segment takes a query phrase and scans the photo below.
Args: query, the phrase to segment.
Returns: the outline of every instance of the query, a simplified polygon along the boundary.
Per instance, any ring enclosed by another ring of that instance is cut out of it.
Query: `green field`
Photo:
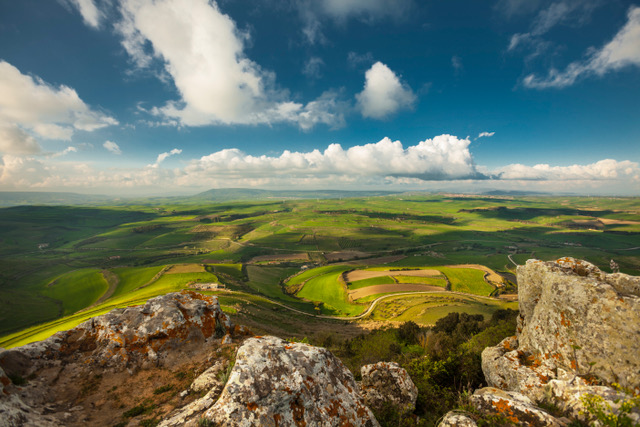
[[[455,196],[417,193],[374,197],[312,200],[274,200],[222,203],[199,200],[177,202],[148,200],[115,206],[27,206],[0,208],[0,334],[5,336],[32,327],[44,335],[45,323],[60,328],[88,315],[115,306],[141,302],[153,296],[184,288],[191,281],[220,281],[232,290],[255,293],[310,313],[314,304],[325,314],[353,315],[362,312],[363,305],[349,303],[338,277],[342,271],[372,266],[382,270],[393,268],[436,268],[446,275],[453,291],[486,296],[494,289],[484,281],[481,270],[448,268],[456,264],[480,264],[506,274],[516,271],[508,255],[519,265],[532,257],[546,260],[567,256],[585,259],[608,271],[611,258],[619,264],[622,272],[640,276],[640,198]],[[257,266],[246,263],[258,255],[306,254],[309,259]],[[207,265],[207,273],[162,274],[164,267],[189,263]],[[349,290],[392,283],[391,273],[385,277],[349,283]],[[395,281],[443,286],[441,279],[395,275]],[[280,282],[293,275],[283,288]],[[355,256],[359,261],[343,265]],[[290,296],[285,290],[298,293]]]
[[[404,297],[390,297],[378,303],[371,316],[372,320],[387,320],[405,322],[410,320],[425,325],[432,325],[439,319],[452,312],[462,312],[470,314],[481,314],[488,318],[497,310],[503,308],[517,309],[517,303],[501,301],[471,296],[462,296],[443,293],[439,294],[420,295]]]
[[[362,305],[349,303],[347,299],[345,286],[338,280],[342,273],[350,269],[348,266],[336,266],[333,272],[326,272],[323,274],[312,278],[308,280],[297,294],[298,297],[313,301],[322,303],[321,310],[322,314],[337,315],[359,315],[366,307]]]
[[[370,286],[397,283],[392,277],[388,276],[381,276],[372,278],[359,280],[355,281],[349,283],[348,288],[352,290]]]

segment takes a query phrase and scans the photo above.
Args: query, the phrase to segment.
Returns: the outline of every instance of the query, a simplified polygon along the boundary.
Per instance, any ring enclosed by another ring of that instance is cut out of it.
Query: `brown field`
[[[464,264],[462,265],[452,265],[446,267],[455,268],[467,268],[478,269],[483,271],[488,274],[485,277],[485,281],[488,281],[491,285],[491,283],[496,284],[503,284],[503,277],[491,269],[485,266],[476,264]]]
[[[439,270],[403,270],[391,271],[387,270],[383,271],[373,271],[357,270],[348,273],[346,276],[347,281],[351,282],[359,280],[385,276],[403,276],[426,277],[433,277],[443,275]]]
[[[598,218],[599,221],[605,225],[631,225],[640,224],[640,222],[638,221],[624,220],[619,220],[602,218]]]
[[[307,253],[303,252],[304,253],[295,253],[272,255],[268,255],[258,256],[251,259],[248,263],[265,262],[274,262],[279,261],[283,262],[294,261],[308,261],[309,257]]]
[[[389,284],[387,285],[375,285],[350,291],[348,294],[354,300],[377,294],[397,292],[411,292],[430,291],[445,292],[443,288],[435,286],[416,284]]]
[[[518,301],[518,294],[503,294],[498,296],[499,298],[500,299],[506,301]]]
[[[332,252],[324,255],[328,262],[333,262],[342,260],[346,261],[355,259],[360,258],[364,258],[370,255],[369,253],[358,251],[339,251],[337,252]]]
[[[204,266],[200,264],[176,264],[178,265],[173,265],[166,270],[164,274],[170,274],[191,273],[198,273],[205,272]]]

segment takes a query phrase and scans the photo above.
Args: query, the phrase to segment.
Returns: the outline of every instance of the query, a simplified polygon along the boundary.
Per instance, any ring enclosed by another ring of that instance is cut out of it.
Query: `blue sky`
[[[612,0],[495,0],[491,1],[335,0],[25,0],[0,3],[0,190],[66,191],[126,195],[190,194],[211,188],[238,187],[305,189],[369,189],[479,192],[493,189],[627,195],[640,194],[640,3]]]

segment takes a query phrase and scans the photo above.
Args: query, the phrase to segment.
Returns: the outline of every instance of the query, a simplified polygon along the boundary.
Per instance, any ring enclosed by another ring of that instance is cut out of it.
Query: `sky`
[[[213,188],[315,189],[474,192],[493,190],[640,196],[640,3],[615,0],[23,0],[0,0],[0,191],[60,191],[127,196],[192,194]]]

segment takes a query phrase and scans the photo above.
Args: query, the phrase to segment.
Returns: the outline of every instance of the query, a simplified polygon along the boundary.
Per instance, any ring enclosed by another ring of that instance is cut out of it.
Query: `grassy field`
[[[354,281],[349,283],[348,288],[351,290],[377,285],[390,284],[397,283],[392,277],[388,276],[379,276],[381,277],[376,277]]]
[[[376,320],[387,320],[405,322],[410,320],[423,325],[433,325],[439,319],[452,312],[462,312],[470,314],[481,314],[488,318],[497,310],[503,308],[517,309],[517,303],[499,301],[471,296],[463,296],[444,293],[440,294],[419,295],[406,297],[391,297],[380,302],[372,312],[371,319]]]
[[[348,266],[336,266],[332,272],[325,272],[324,274],[315,276],[307,281],[302,288],[297,294],[298,297],[313,301],[322,303],[321,308],[322,314],[337,315],[359,315],[366,307],[362,305],[354,304],[347,301],[345,286],[338,280],[342,273],[350,269]]]
[[[362,308],[345,302],[344,288],[331,277],[348,267],[329,264],[328,259],[340,260],[340,251],[354,251],[359,258],[395,259],[379,268],[438,267],[459,264],[481,264],[500,272],[513,273],[515,267],[507,255],[520,265],[530,258],[552,259],[567,255],[585,259],[608,271],[609,260],[614,259],[624,272],[640,276],[640,198],[456,196],[452,195],[407,194],[347,199],[264,201],[228,203],[195,202],[179,204],[140,203],[123,206],[21,206],[0,209],[0,336],[48,322],[62,321],[61,317],[90,307],[110,288],[103,276],[118,278],[117,286],[110,298],[91,310],[137,300],[182,288],[191,280],[228,281],[229,288],[254,292],[294,305],[293,297],[282,292],[279,282],[305,265],[312,267],[285,283],[313,301],[322,302],[324,312],[355,314]],[[491,291],[478,270],[442,269],[454,290],[482,295]],[[285,270],[255,270],[249,274],[245,263],[255,257],[298,253],[306,255],[274,265],[264,265]],[[167,266],[192,263],[208,265],[202,276],[158,275]],[[363,266],[382,263],[363,260]],[[347,268],[358,268],[359,259]],[[353,282],[351,288],[368,284]],[[400,281],[423,279],[401,277]]]

